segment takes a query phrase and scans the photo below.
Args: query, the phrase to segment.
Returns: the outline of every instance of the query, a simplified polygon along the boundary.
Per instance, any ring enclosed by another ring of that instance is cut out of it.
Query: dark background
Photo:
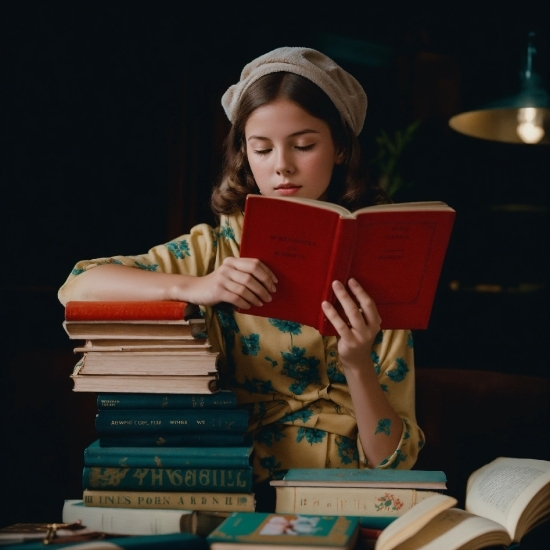
[[[417,367],[480,370],[549,378],[548,333],[548,219],[549,147],[503,144],[474,139],[453,132],[446,123],[451,115],[517,92],[528,32],[537,32],[536,66],[548,85],[548,3],[540,0],[507,3],[416,3],[351,3],[276,5],[236,4],[226,7],[177,5],[170,3],[116,3],[108,5],[2,3],[3,50],[2,147],[0,211],[2,227],[1,311],[2,525],[22,521],[58,521],[63,498],[79,498],[81,455],[93,432],[94,406],[93,395],[71,393],[72,345],[62,328],[63,310],[55,295],[77,260],[119,254],[135,254],[182,234],[199,221],[213,222],[208,203],[210,188],[219,171],[221,145],[229,126],[219,101],[226,88],[238,80],[241,68],[255,57],[279,46],[309,46],[327,53],[359,79],[370,100],[361,142],[376,178],[377,139],[384,130],[390,137],[418,121],[419,125],[398,163],[405,184],[394,200],[443,200],[457,210],[456,222],[428,330],[415,334]]]

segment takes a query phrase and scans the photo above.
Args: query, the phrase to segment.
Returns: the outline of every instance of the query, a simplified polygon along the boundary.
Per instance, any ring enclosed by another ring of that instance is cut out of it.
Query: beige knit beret
[[[243,94],[250,85],[264,75],[277,72],[289,72],[303,76],[319,86],[329,97],[333,102],[343,118],[357,135],[361,132],[365,120],[367,105],[367,95],[357,80],[328,57],[314,49],[298,47],[281,47],[265,54],[248,63],[241,72],[240,81],[229,88],[222,97],[222,105],[229,120],[233,123],[237,107]]]

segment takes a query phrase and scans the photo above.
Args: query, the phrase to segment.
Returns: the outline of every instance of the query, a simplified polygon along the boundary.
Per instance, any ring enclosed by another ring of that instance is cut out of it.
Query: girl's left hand
[[[333,281],[332,286],[335,294],[338,299],[349,322],[346,322],[329,302],[323,302],[322,306],[326,316],[331,322],[339,334],[338,345],[338,350],[340,361],[345,368],[362,368],[371,360],[370,355],[374,341],[381,328],[381,320],[374,302],[354,278],[348,280],[348,286],[357,300],[359,306],[340,281]]]

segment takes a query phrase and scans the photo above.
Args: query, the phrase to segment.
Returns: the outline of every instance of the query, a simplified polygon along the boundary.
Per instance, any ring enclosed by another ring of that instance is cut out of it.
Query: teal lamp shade
[[[534,44],[534,33],[530,33],[527,51],[527,60],[525,70],[521,74],[521,90],[515,95],[506,97],[490,103],[477,110],[473,110],[455,115],[449,121],[449,125],[453,130],[472,137],[499,142],[545,145],[550,144],[550,97],[547,91],[541,86],[541,78],[533,70],[533,57],[536,52]]]

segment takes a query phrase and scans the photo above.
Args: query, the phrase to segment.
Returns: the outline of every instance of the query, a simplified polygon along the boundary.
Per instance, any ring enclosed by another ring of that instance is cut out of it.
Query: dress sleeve
[[[395,331],[382,331],[377,338],[371,354],[379,382],[390,403],[402,420],[403,426],[401,439],[396,450],[379,464],[377,468],[406,469],[412,469],[417,459],[419,450],[424,446],[425,437],[416,420],[415,407],[415,380],[413,338],[410,330],[397,330]],[[361,462],[366,462],[360,441],[358,445]]]
[[[153,247],[147,253],[134,256],[117,256],[80,261],[74,267],[61,289],[71,280],[86,271],[100,265],[109,264],[118,264],[149,271],[199,276],[206,275],[214,269],[216,257],[218,234],[213,228],[206,224],[201,224],[192,228],[189,234],[181,236],[167,243]]]

